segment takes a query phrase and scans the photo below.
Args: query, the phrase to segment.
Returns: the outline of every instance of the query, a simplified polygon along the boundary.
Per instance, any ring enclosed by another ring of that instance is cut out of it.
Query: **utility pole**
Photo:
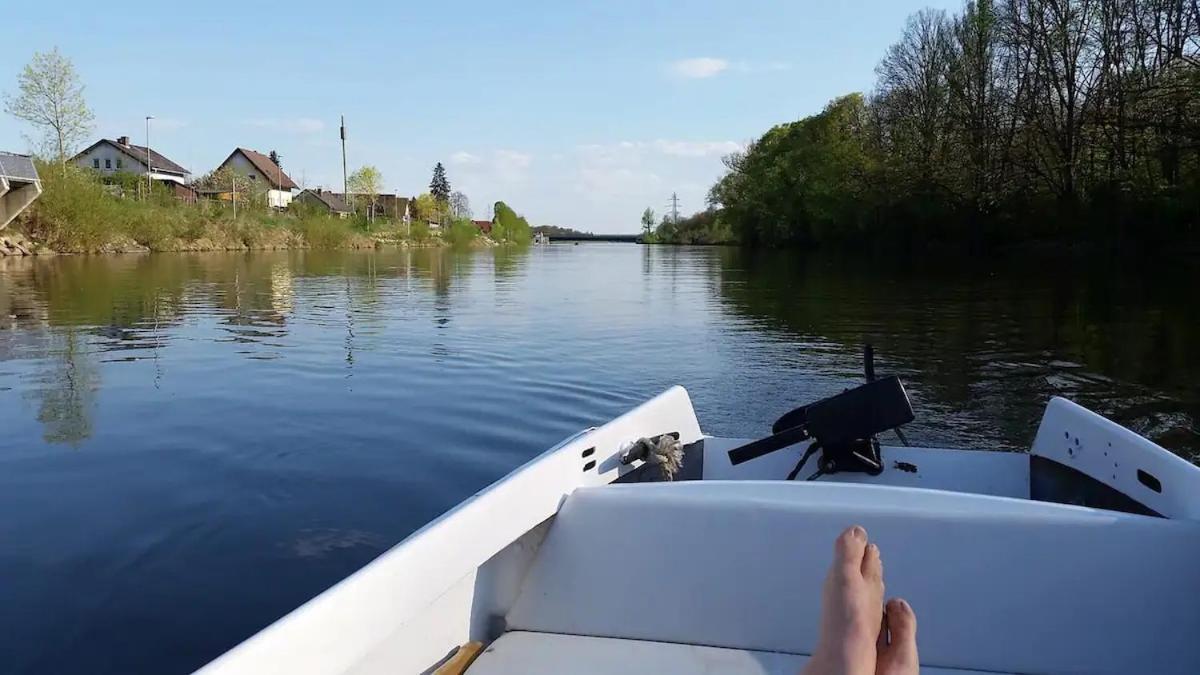
[[[275,157],[274,162],[276,164],[277,176],[277,185],[278,193],[276,201],[277,201],[277,208],[282,209],[282,171],[281,164],[282,156],[276,151],[272,151]]]
[[[152,169],[151,160],[150,137],[150,121],[155,118],[152,116],[145,116],[146,130],[146,145],[147,185],[146,200],[150,199],[152,188]]]
[[[344,115],[341,115],[340,136],[342,149],[343,169],[343,185],[344,195],[349,205],[353,208],[352,198],[348,190],[348,178],[345,143],[346,141],[346,129],[344,119]]]
[[[677,193],[673,192],[671,196],[670,202],[671,214],[672,222],[677,224],[679,219],[678,214],[678,201]]]

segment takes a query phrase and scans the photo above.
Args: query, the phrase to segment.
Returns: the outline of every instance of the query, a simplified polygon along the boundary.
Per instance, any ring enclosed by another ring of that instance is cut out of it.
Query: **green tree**
[[[516,243],[528,243],[532,238],[532,229],[524,217],[520,216],[510,207],[502,201],[497,201],[494,206],[494,212],[492,237],[498,241]]]
[[[653,230],[655,222],[655,214],[652,208],[647,207],[644,211],[641,217],[641,221],[643,234],[644,237],[649,237]]]
[[[419,221],[427,224],[431,222],[439,223],[442,216],[442,208],[438,201],[429,193],[424,193],[416,197],[413,202],[412,217],[414,221]]]
[[[84,99],[84,88],[71,62],[55,48],[47,53],[36,52],[18,77],[18,93],[14,96],[5,94],[4,99],[6,112],[35,126],[44,135],[40,143],[43,148],[52,148],[56,160],[64,167],[67,158],[92,129],[93,116]]]
[[[438,162],[433,169],[433,173],[430,185],[430,192],[437,201],[443,204],[448,204],[451,193],[451,187],[444,167],[441,162]]]
[[[374,166],[368,165],[360,168],[348,176],[348,186],[352,193],[365,196],[369,205],[368,217],[373,219],[375,214],[379,195],[382,189],[383,177],[380,171]]]

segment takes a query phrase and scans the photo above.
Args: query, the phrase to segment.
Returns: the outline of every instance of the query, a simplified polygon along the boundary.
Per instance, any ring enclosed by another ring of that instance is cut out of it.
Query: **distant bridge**
[[[17,215],[31,204],[42,192],[41,180],[30,157],[0,151],[0,230],[4,229]]]
[[[609,242],[632,243],[640,243],[642,235],[638,234],[599,234],[581,233],[572,235],[558,235],[552,234],[548,235],[551,242]]]

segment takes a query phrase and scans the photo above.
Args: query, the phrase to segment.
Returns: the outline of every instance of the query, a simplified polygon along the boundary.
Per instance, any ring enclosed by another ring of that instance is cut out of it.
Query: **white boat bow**
[[[473,642],[483,648],[468,670],[472,675],[575,673],[798,673],[816,643],[820,590],[835,534],[853,523],[865,526],[884,553],[888,591],[908,598],[921,619],[920,648],[924,673],[1199,673],[1200,657],[1197,563],[1200,553],[1200,469],[1137,435],[1062,398],[1050,401],[1029,454],[884,446],[880,474],[838,473],[809,481],[783,481],[809,445],[806,441],[734,466],[727,453],[746,441],[703,436],[687,393],[677,386],[607,424],[575,435],[473,496],[355,573],[203,668],[203,675],[461,672]],[[683,470],[674,482],[662,482],[640,461],[622,465],[621,454],[639,439],[676,433],[686,452]]]

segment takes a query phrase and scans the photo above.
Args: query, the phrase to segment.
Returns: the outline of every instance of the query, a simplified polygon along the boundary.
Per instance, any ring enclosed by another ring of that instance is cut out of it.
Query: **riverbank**
[[[489,247],[498,245],[493,239],[473,229],[451,225],[444,236],[421,222],[407,224],[383,219],[367,220],[362,217],[343,218],[308,210],[278,212],[244,203],[237,208],[226,202],[182,203],[165,194],[152,194],[148,200],[124,196],[88,171],[72,167],[49,166],[42,170],[44,193],[17,221],[0,233],[0,256],[29,255],[310,249],[364,249],[384,247],[429,247],[452,246]]]

